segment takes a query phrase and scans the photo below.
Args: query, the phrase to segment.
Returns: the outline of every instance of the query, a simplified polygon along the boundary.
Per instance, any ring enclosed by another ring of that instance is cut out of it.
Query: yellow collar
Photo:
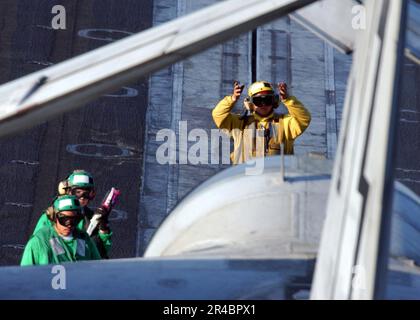
[[[253,115],[256,120],[260,122],[266,122],[271,119],[274,118],[274,112],[273,112],[268,116],[266,117],[262,117],[255,112],[254,113]]]

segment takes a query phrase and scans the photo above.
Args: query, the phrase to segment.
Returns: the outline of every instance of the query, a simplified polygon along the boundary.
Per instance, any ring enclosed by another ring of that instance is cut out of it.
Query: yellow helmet
[[[253,83],[252,83],[250,87],[248,89],[248,93],[249,97],[251,97],[261,92],[266,92],[268,91],[274,94],[274,90],[270,83],[269,83],[265,81],[258,81]]]

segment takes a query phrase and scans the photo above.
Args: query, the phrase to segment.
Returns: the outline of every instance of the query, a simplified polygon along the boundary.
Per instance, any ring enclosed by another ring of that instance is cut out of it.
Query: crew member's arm
[[[244,87],[239,84],[240,83],[235,82],[234,89],[232,96],[227,96],[218,103],[212,112],[213,119],[216,125],[220,129],[226,129],[230,132],[233,129],[238,128],[242,128],[242,124],[243,120],[240,120],[238,115],[231,114],[231,111],[238,100]]]
[[[311,120],[311,114],[298,99],[294,96],[289,96],[287,90],[287,85],[284,83],[280,83],[278,87],[281,99],[284,104],[289,112],[284,118],[284,128],[286,136],[286,139],[295,139],[304,132],[309,125]]]
[[[284,120],[286,136],[288,138],[295,139],[304,132],[309,125],[311,120],[311,116],[309,112],[299,100],[295,96],[291,96],[286,99],[282,101],[287,108],[289,112],[289,114],[285,116]]]
[[[98,237],[99,237],[102,244],[105,249],[106,253],[106,255],[108,255],[112,245],[112,231],[110,230],[106,233],[105,233],[101,231],[98,232]]]
[[[106,211],[102,208],[98,208],[97,211],[101,212],[101,218],[99,219],[98,228],[98,236],[102,244],[101,247],[101,250],[98,246],[98,250],[102,258],[108,258],[108,255],[111,248],[112,242],[111,240],[112,236],[112,232],[109,225],[109,220],[108,220],[110,212],[111,211]],[[105,252],[102,251],[105,250]]]

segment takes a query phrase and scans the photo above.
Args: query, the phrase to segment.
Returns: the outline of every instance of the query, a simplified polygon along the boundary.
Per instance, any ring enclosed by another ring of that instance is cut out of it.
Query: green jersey
[[[106,233],[94,232],[93,236],[95,236],[95,242],[101,254],[102,258],[107,258],[107,257],[112,245],[112,232]],[[86,231],[88,226],[93,215],[93,211],[90,209],[85,207],[83,210],[84,216],[85,218],[80,221],[76,228],[82,231]],[[52,227],[52,222],[48,217],[45,210],[43,211],[36,225],[33,235],[37,232],[44,227],[48,226]]]
[[[26,246],[22,257],[21,266],[34,265],[59,264],[65,262],[73,262],[85,260],[96,260],[101,259],[100,255],[93,240],[89,237],[87,233],[81,230],[75,229],[71,238],[66,239],[58,235],[58,234],[53,226],[47,226],[42,228],[33,235],[31,237]]]

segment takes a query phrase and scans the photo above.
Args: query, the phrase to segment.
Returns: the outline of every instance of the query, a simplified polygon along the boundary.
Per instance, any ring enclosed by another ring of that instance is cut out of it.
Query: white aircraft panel
[[[353,0],[322,0],[310,5],[295,12],[289,15],[291,18],[313,32],[321,38],[327,41],[333,46],[344,53],[351,53],[354,49],[355,40],[358,32],[356,28],[354,28],[352,23],[359,11],[357,6],[362,7],[359,3]]]
[[[404,12],[407,1],[395,1],[378,0],[367,2],[367,30],[357,38],[356,48],[350,80],[350,89],[347,93],[346,100],[345,121],[342,128],[330,192],[327,212],[311,295],[315,299],[366,299],[381,298],[385,294],[384,281],[387,266],[390,213],[392,202],[392,197],[389,192],[393,184],[392,164],[393,142],[399,87],[399,76],[397,72],[401,63],[404,43]],[[363,285],[355,285],[355,278],[363,273]]]

